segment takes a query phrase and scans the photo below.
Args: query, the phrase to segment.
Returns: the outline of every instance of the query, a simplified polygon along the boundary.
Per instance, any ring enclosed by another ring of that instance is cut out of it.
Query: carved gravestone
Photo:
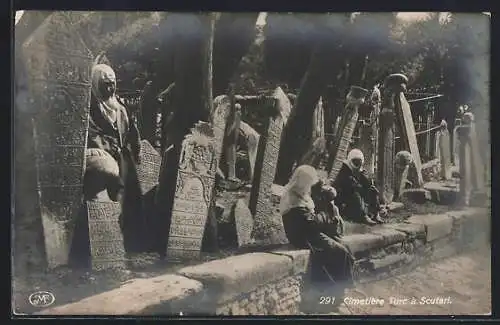
[[[162,160],[161,156],[153,146],[146,140],[141,140],[141,158],[140,162],[137,166],[137,173],[139,184],[141,190],[141,194],[145,195],[158,185],[161,165]]]
[[[241,247],[252,243],[252,239],[251,236],[254,222],[253,217],[244,199],[239,199],[236,203],[233,210],[234,219],[237,237],[238,247]]]
[[[363,88],[355,86],[351,86],[350,90],[347,96],[347,103],[344,112],[341,117],[339,128],[336,133],[336,137],[331,155],[332,160],[331,163],[331,168],[328,177],[331,181],[334,181],[338,174],[344,161],[347,157],[352,138],[358,119],[358,111],[361,104],[363,104],[368,91]],[[330,168],[330,163],[328,167]]]
[[[214,188],[217,165],[216,152],[213,129],[208,123],[198,122],[191,132],[183,141],[177,176],[177,180],[171,217],[171,222],[168,239],[167,250],[167,259],[173,261],[195,259],[199,258],[205,228]]]
[[[112,268],[117,269],[125,267],[125,253],[122,233],[120,228],[119,219],[121,211],[121,207],[120,203],[111,201],[107,202],[91,201],[87,201],[87,210],[92,270],[98,271]]]
[[[67,264],[75,217],[82,203],[83,174],[87,133],[91,83],[90,77],[92,61],[92,56],[77,32],[71,25],[67,12],[57,12],[50,15],[24,43],[23,48],[31,100],[35,113],[33,120],[33,134],[35,142],[36,166],[38,177],[38,198],[44,232],[47,261],[49,268]]]
[[[278,158],[281,141],[281,135],[291,110],[291,105],[288,98],[281,88],[278,87],[274,92],[273,97],[273,113],[269,120],[266,133],[261,136],[257,156],[254,176],[249,205],[250,210],[254,215],[254,227],[252,237],[257,241],[263,244],[280,244],[288,242],[284,231],[284,227],[280,215],[274,213],[271,202],[271,189],[275,177]]]

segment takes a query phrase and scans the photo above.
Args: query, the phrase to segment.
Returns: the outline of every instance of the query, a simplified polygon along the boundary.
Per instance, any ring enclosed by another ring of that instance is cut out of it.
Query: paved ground
[[[419,267],[412,272],[377,282],[365,283],[356,290],[348,291],[347,297],[350,302],[348,309],[343,303],[336,314],[347,315],[353,314],[358,315],[477,315],[491,313],[491,276],[490,251],[487,247],[478,251],[472,252]],[[362,306],[353,304],[364,298],[371,299],[374,304],[377,299],[384,299],[383,304]],[[402,299],[395,302],[391,297]],[[411,298],[415,298],[413,304]]]

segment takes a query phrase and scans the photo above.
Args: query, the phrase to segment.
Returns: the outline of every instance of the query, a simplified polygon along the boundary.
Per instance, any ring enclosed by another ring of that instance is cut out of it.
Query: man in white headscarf
[[[349,152],[347,159],[343,164],[333,184],[338,194],[335,201],[344,219],[353,222],[365,223],[371,225],[384,222],[380,215],[381,207],[380,196],[372,181],[362,167],[364,162],[364,156],[360,149],[354,149]]]

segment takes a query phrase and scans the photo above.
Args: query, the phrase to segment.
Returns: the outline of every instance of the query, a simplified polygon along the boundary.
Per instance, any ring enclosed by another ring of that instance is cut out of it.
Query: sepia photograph
[[[325,315],[332,317],[385,315],[466,316],[491,315],[491,236],[490,41],[490,12],[240,12],[42,11],[27,10],[15,12],[14,33],[12,212],[11,217],[12,317],[69,316],[294,316]]]

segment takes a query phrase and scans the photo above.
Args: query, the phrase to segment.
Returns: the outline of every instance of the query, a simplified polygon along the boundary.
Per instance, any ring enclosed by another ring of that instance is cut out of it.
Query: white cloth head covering
[[[364,156],[361,150],[357,149],[352,149],[348,154],[347,158],[346,163],[351,169],[352,170],[361,170],[364,163]],[[352,162],[355,159],[360,159],[361,161],[361,168],[358,169],[358,168],[354,166]]]
[[[112,68],[105,64],[96,64],[92,69],[91,79],[92,81],[92,93],[97,100],[100,109],[104,117],[112,124],[116,121],[117,115],[118,110],[125,109],[118,101],[115,94],[112,94],[109,98],[104,100],[99,90],[99,86],[100,82],[106,81],[110,81],[114,83],[116,90],[116,77],[114,72]],[[123,114],[127,120],[125,121],[128,125],[128,119],[127,114]]]
[[[282,197],[280,203],[280,211],[282,215],[286,213],[291,209],[297,207],[304,207],[313,212],[315,207],[313,200],[311,197],[311,187],[319,181],[319,178],[317,172],[314,167],[307,165],[302,165],[295,170],[289,182],[285,187],[285,192]]]

